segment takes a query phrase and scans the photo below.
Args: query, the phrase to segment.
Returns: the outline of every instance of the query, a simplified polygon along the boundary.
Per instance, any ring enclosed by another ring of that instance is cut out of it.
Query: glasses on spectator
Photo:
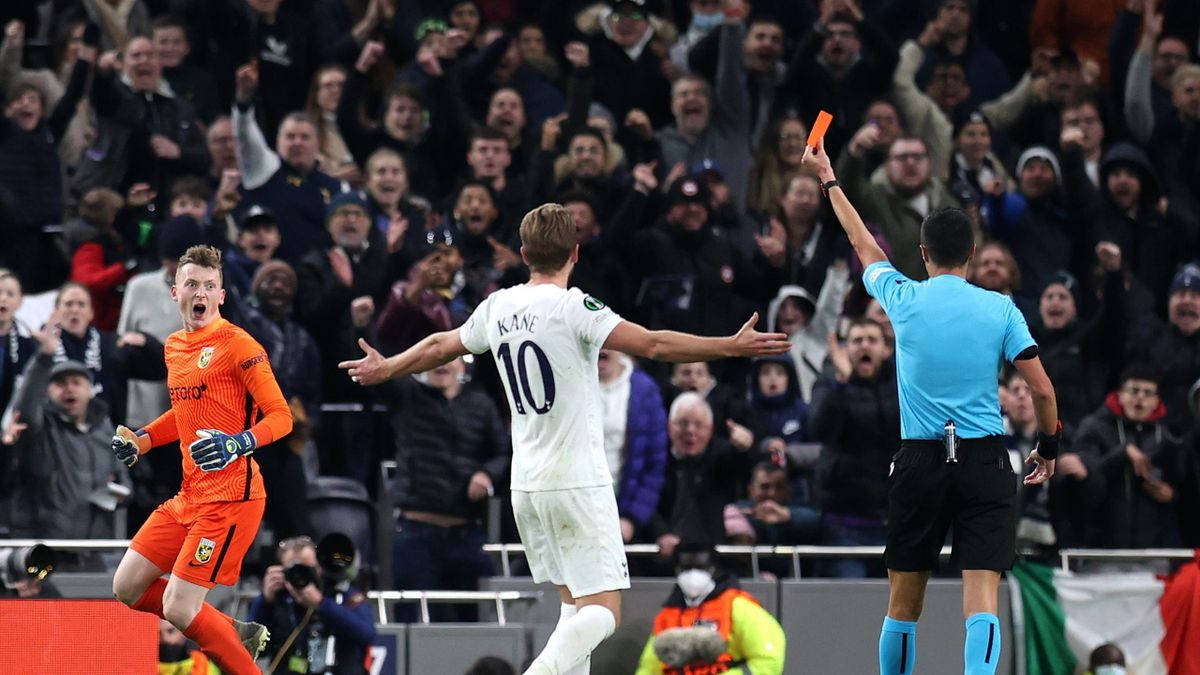
[[[619,19],[626,19],[634,21],[639,21],[645,19],[645,15],[643,12],[635,10],[622,10],[620,11],[614,12],[613,16]]]
[[[1157,397],[1158,393],[1156,388],[1150,387],[1127,386],[1122,388],[1122,391],[1130,396],[1150,398]]]
[[[925,160],[928,158],[928,154],[924,152],[914,152],[910,153],[901,153],[889,156],[889,159],[892,160],[903,163],[908,161],[917,162]]]

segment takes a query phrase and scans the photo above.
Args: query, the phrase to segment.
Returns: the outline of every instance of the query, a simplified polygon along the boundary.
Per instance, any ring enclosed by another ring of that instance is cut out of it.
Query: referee
[[[802,165],[819,178],[838,218],[865,269],[863,283],[888,314],[895,331],[902,441],[890,474],[886,560],[889,577],[888,608],[879,639],[880,675],[912,674],[916,655],[916,623],[921,613],[926,585],[948,531],[952,532],[953,560],[963,571],[963,606],[966,628],[964,655],[966,675],[995,674],[1002,641],[997,616],[997,594],[1001,571],[1009,570],[1014,559],[1016,476],[1012,471],[1001,438],[1003,431],[997,392],[997,373],[1001,359],[1014,363],[1031,388],[1038,420],[1038,440],[1026,463],[1037,465],[1024,482],[1032,486],[1050,479],[1060,439],[1054,389],[1039,360],[1037,347],[1021,314],[1008,297],[967,284],[964,278],[975,250],[973,230],[965,213],[956,207],[928,213],[921,225],[920,250],[929,278],[921,283],[907,278],[892,266],[840,188],[823,146],[806,150]]]

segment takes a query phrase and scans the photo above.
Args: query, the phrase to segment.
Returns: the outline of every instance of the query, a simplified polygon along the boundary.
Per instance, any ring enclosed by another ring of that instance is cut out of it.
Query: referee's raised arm
[[[817,177],[822,188],[829,198],[833,209],[840,223],[864,268],[873,263],[888,260],[886,255],[864,223],[838,183],[822,140],[817,147],[806,146],[802,161],[802,167]]]

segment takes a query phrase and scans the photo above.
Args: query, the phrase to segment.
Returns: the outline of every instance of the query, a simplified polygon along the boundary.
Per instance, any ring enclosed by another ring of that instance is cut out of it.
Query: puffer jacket
[[[618,510],[621,516],[628,518],[638,526],[646,524],[656,510],[664,481],[668,447],[667,418],[660,391],[653,379],[643,371],[634,368],[631,376],[624,456],[617,495]]]
[[[498,488],[507,476],[511,458],[511,439],[492,400],[480,389],[468,386],[450,401],[438,390],[423,384],[412,378],[406,378],[390,385],[393,430],[396,437],[396,456],[398,468],[394,486],[394,501],[399,508],[470,518],[482,517],[484,501],[472,502],[467,499],[467,489],[471,476],[478,471],[486,472]]]
[[[116,460],[110,448],[114,427],[108,416],[108,405],[98,397],[91,400],[84,429],[77,427],[58,406],[47,399],[46,391],[54,361],[52,356],[39,353],[29,364],[22,384],[14,398],[14,409],[21,412],[21,420],[29,425],[14,447],[5,451],[8,470],[3,472],[13,480],[10,496],[12,536],[19,537],[61,538],[112,538],[114,534],[114,514],[102,510],[89,502],[90,493],[112,481],[130,488],[131,482],[127,469]]]

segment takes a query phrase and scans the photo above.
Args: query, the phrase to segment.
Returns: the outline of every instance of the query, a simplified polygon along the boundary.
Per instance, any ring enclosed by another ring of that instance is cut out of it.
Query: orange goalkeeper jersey
[[[291,432],[292,416],[271,368],[265,350],[244,330],[219,317],[206,327],[192,333],[182,329],[170,335],[164,345],[171,408],[143,429],[149,434],[152,448],[179,439],[183,457],[183,478],[180,494],[197,503],[265,498],[265,491],[260,473],[252,455],[241,457],[220,471],[206,472],[195,466],[187,447],[197,439],[197,429],[214,429],[232,435],[249,429],[254,435],[259,449]]]

